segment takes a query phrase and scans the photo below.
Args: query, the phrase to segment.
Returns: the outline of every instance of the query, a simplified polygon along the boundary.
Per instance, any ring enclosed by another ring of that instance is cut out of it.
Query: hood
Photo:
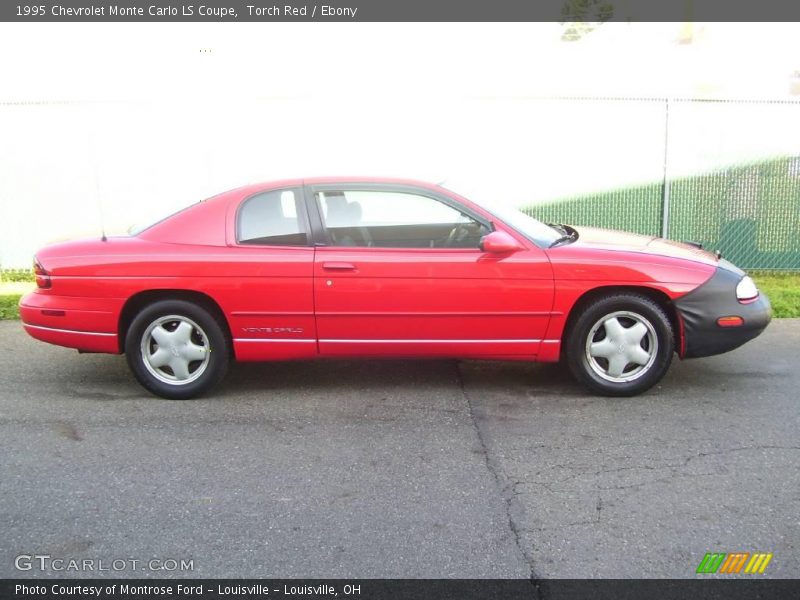
[[[575,227],[579,234],[579,239],[571,246],[603,250],[635,252],[688,260],[716,266],[719,261],[718,257],[711,252],[696,247],[692,245],[656,237],[620,231],[588,227]]]

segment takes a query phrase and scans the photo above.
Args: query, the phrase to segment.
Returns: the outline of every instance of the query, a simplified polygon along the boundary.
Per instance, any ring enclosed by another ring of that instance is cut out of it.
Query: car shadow
[[[249,363],[231,363],[228,375],[222,383],[205,397],[233,399],[239,396],[265,392],[362,393],[367,394],[390,390],[406,393],[429,393],[467,384],[470,389],[487,392],[503,391],[528,398],[592,396],[575,381],[564,363],[541,363],[509,361],[384,359],[355,360],[322,359],[320,360]],[[137,383],[129,371],[124,356],[85,355],[74,357],[39,378],[41,384],[57,389],[66,397],[98,401],[132,400],[151,397]],[[737,378],[756,378],[775,377],[776,373],[737,370],[734,366],[711,359],[699,359],[690,361],[674,361],[664,380],[651,391],[679,389],[684,393],[701,394],[705,391],[719,388],[720,382]]]
[[[438,360],[344,360],[330,360],[253,363],[233,363],[226,379],[218,390],[226,395],[261,390],[323,390],[368,392],[379,389],[384,390],[394,388],[409,390],[416,388],[427,390],[463,385],[464,378],[485,378],[485,385],[504,387],[530,386],[534,383],[544,388],[575,385],[564,365],[521,362]]]

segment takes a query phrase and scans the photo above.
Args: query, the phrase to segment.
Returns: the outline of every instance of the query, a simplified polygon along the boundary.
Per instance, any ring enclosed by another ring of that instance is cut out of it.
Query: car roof
[[[372,183],[402,185],[406,185],[427,188],[434,188],[438,186],[427,182],[413,179],[388,177],[362,176],[330,176],[326,177],[310,177],[303,180],[305,184],[310,185],[349,183]]]
[[[313,176],[315,177],[298,178],[257,182],[238,187],[229,191],[265,189],[306,185],[355,184],[381,184],[410,186],[431,189],[438,189],[437,185],[432,183],[414,179],[391,177],[363,176]]]

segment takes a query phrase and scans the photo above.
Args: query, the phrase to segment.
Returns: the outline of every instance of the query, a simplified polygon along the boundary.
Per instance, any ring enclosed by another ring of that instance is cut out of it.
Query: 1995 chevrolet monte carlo
[[[749,277],[731,263],[694,245],[628,233],[562,225],[548,226],[515,210],[484,208],[442,187],[410,180],[318,178],[275,182],[239,188],[198,203],[129,236],[59,243],[42,249],[35,257],[36,290],[22,298],[19,309],[26,331],[34,338],[86,352],[124,353],[136,379],[148,390],[165,398],[188,399],[204,393],[224,377],[230,360],[257,361],[343,357],[467,358],[554,362],[564,357],[576,379],[600,394],[626,396],[646,391],[663,377],[674,357],[701,357],[726,352],[761,334],[771,318],[771,305]]]

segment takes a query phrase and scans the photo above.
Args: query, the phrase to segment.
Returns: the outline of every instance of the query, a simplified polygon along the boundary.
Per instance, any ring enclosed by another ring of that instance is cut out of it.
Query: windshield
[[[524,213],[516,207],[495,203],[484,202],[472,196],[465,196],[526,237],[541,247],[547,248],[562,236],[563,232],[557,230]],[[447,185],[442,185],[447,189],[454,191]]]

